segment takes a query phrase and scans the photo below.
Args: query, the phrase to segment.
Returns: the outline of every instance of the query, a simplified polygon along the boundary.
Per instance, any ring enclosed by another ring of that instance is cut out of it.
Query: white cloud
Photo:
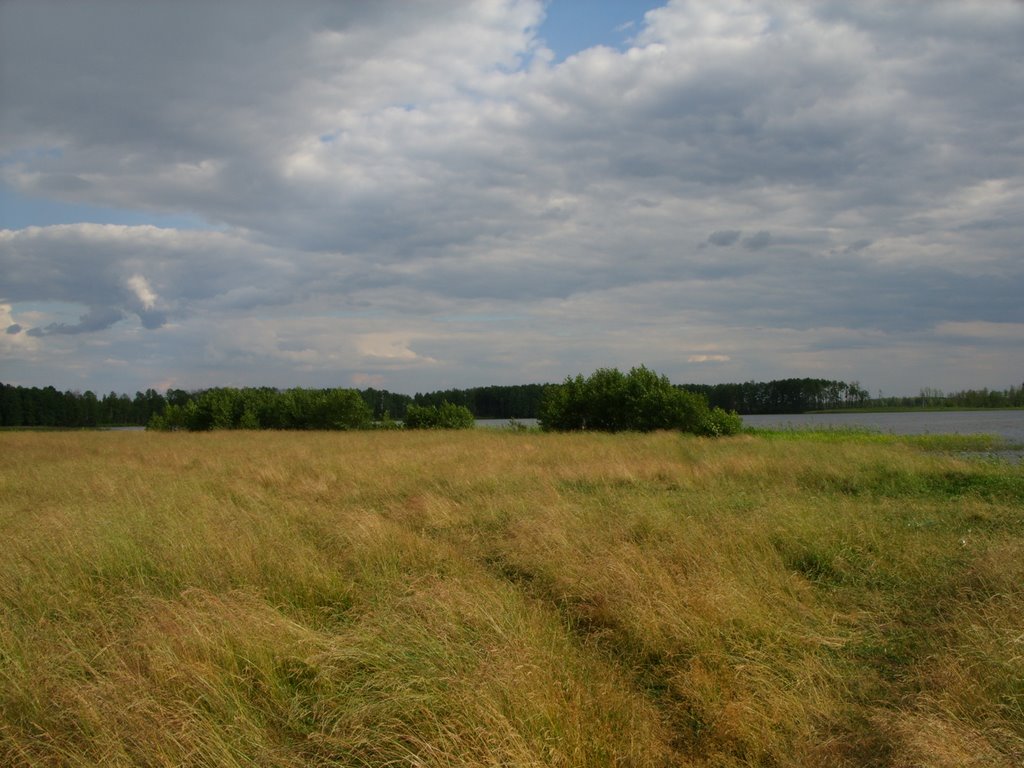
[[[1024,323],[973,321],[975,322],[945,322],[936,326],[935,333],[941,336],[950,336],[962,339],[972,339],[1014,343],[1015,346],[1024,346]]]
[[[399,333],[370,333],[359,336],[356,341],[356,347],[360,354],[366,358],[387,363],[396,362],[409,363],[433,363],[438,362],[431,358],[423,356],[412,350],[410,336]]]
[[[60,302],[82,308],[76,318],[20,324],[64,329],[33,340],[40,353],[106,375],[80,340],[107,338],[138,352],[149,380],[199,385],[221,376],[289,384],[289,375],[330,382],[356,375],[400,389],[560,377],[602,365],[652,363],[685,380],[688,363],[737,380],[847,369],[842,350],[854,342],[880,358],[912,347],[926,386],[970,386],[970,364],[926,366],[942,354],[938,336],[1007,344],[1023,317],[1024,267],[1020,260],[1024,149],[1020,142],[1024,9],[1015,3],[901,5],[751,2],[672,2],[647,14],[628,51],[592,48],[555,65],[538,44],[539,2],[340,3],[307,0],[297,3],[150,4],[131,14],[108,2],[61,6],[17,1],[0,5],[0,180],[19,191],[73,204],[107,205],[210,222],[208,231],[78,222],[0,232],[0,297],[20,319],[33,303]],[[872,364],[866,351],[853,375],[891,390],[889,366]],[[1010,360],[992,376],[1020,377]],[[22,377],[61,370],[23,366]]]
[[[0,350],[5,358],[22,357],[28,353],[35,352],[39,345],[39,340],[26,333],[30,326],[25,326],[26,317],[15,317],[10,304],[0,303]]]
[[[139,300],[144,309],[150,310],[155,306],[158,296],[154,293],[147,280],[143,276],[136,274],[128,278],[126,282],[128,286]]]

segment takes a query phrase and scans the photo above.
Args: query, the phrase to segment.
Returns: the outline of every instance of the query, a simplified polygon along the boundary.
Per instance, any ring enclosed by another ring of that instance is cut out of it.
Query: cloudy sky
[[[406,392],[490,384],[553,381],[603,366],[648,365],[681,384],[811,376],[858,381],[873,393],[914,394],[921,388],[1007,387],[1024,381],[1024,5],[1018,2],[829,2],[501,0],[182,2],[3,0],[0,4],[0,381],[99,392],[223,385],[376,386]]]

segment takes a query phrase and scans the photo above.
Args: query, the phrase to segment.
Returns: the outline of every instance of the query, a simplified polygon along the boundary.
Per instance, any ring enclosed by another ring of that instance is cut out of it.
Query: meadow
[[[477,429],[464,432],[0,433],[0,765],[243,766],[1015,766],[1024,764],[1024,467],[963,456],[958,451],[991,448],[983,438],[901,438],[863,433],[759,434],[713,439],[671,434],[548,434]]]

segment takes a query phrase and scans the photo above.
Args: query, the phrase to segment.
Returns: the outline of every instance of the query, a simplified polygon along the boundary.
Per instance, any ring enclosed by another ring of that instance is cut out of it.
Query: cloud
[[[123,311],[110,307],[91,307],[89,311],[81,316],[78,323],[73,324],[59,323],[54,323],[41,328],[37,327],[30,329],[27,333],[32,336],[37,337],[52,335],[74,335],[99,331],[109,328],[123,318]]]
[[[721,247],[732,245],[737,242],[741,234],[741,230],[719,230],[708,236],[707,241],[709,244]]]
[[[541,50],[541,2],[338,2],[149,4],[127,15],[117,2],[61,6],[17,0],[0,4],[0,180],[13,194],[201,222],[199,228],[103,225],[83,221],[0,231],[0,298],[27,333],[5,334],[5,341],[36,344],[37,356],[15,363],[20,377],[97,376],[96,389],[131,388],[151,381],[208,384],[217,380],[332,383],[360,375],[403,389],[537,377],[552,380],[607,364],[661,363],[685,378],[684,361],[742,379],[846,369],[839,344],[864,345],[857,377],[893,391],[891,367],[866,356],[943,360],[942,343],[971,324],[1020,324],[1024,278],[1020,252],[1024,183],[1020,57],[1024,12],[1015,2],[903,4],[669,3],[646,14],[626,51],[594,47],[557,64]],[[971,367],[960,358],[954,363],[916,364],[928,386],[968,387]],[[96,349],[105,345],[138,362],[139,384],[111,380]],[[57,305],[87,309],[80,321],[51,311]],[[1009,357],[995,375],[1020,378]],[[1013,344],[996,332],[984,344]]]
[[[768,247],[772,244],[772,236],[770,232],[762,230],[752,236],[748,237],[743,240],[743,246],[749,250],[757,251],[762,250]]]
[[[1024,323],[993,322],[978,321],[974,322],[944,322],[937,325],[935,331],[937,335],[966,339],[1003,343],[1008,342],[1018,346],[1024,346]]]
[[[138,299],[143,309],[148,310],[153,308],[158,298],[153,291],[145,277],[136,274],[129,277],[126,282],[129,288],[135,295]]]
[[[248,290],[253,304],[257,295],[271,303],[278,302],[291,290],[301,291],[301,284],[323,277],[316,256],[309,256],[303,275],[297,275],[293,260],[298,256],[295,252],[264,246],[239,236],[217,232],[185,231],[147,226],[102,225],[83,223],[0,231],[0,266],[5,274],[4,297],[8,302],[62,302],[111,307],[138,315],[147,327],[159,327],[161,317],[191,313],[201,306],[236,300],[239,291]],[[150,276],[140,274],[144,268]]]
[[[31,363],[39,343],[37,339],[28,335],[25,325],[21,322],[15,322],[11,304],[0,303],[0,327],[5,327],[5,333],[0,334],[0,352],[3,356],[4,362],[3,380],[10,383],[17,377],[17,369],[20,364]]]
[[[715,354],[696,354],[687,357],[687,362],[692,363],[721,362],[727,362],[731,360],[731,357],[727,355]]]
[[[411,339],[401,334],[383,333],[371,333],[360,336],[356,341],[356,346],[359,352],[363,357],[383,363],[401,362],[405,364],[412,363],[436,363],[433,359],[419,354],[411,349]]]

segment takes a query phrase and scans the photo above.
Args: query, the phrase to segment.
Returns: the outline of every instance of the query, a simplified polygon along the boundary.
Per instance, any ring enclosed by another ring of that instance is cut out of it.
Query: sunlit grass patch
[[[712,440],[669,433],[600,435],[477,430],[470,433],[229,434],[5,433],[0,483],[0,764],[75,764],[842,766],[951,765],[972,754],[979,765],[1016,766],[1024,753],[1024,587],[1024,501],[1020,466],[962,458],[944,443],[862,433],[757,433]]]
[[[857,442],[871,444],[905,444],[924,450],[954,452],[992,452],[1009,450],[1021,447],[1001,436],[989,434],[928,434],[908,435],[889,433],[871,427],[820,425],[795,428],[779,428],[747,427],[743,433],[768,440],[794,440],[802,442]]]

